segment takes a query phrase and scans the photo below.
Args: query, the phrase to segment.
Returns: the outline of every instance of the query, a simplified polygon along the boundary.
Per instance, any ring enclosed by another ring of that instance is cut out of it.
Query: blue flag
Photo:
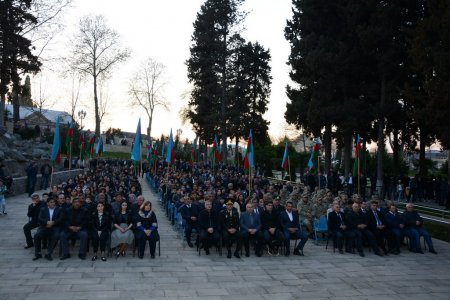
[[[141,121],[139,117],[139,119],[135,137],[133,145],[132,144],[131,160],[136,161],[140,161],[141,159]]]

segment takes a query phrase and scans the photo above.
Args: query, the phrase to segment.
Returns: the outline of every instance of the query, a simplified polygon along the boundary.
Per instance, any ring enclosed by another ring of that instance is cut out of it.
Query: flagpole
[[[69,146],[69,170],[71,170],[71,160],[72,156],[71,158],[72,154],[72,141],[70,141]]]
[[[317,163],[318,161],[317,168],[318,180],[318,184],[319,190],[321,189],[320,182],[320,156],[317,156]]]
[[[79,160],[78,167],[81,168],[82,158],[81,160],[82,156],[83,141],[80,146],[80,151]]]
[[[140,155],[140,171],[139,176],[141,172],[142,174],[142,178],[144,174],[143,173],[142,164],[143,166],[142,159],[142,154],[141,150],[142,150],[141,144],[139,144],[139,149],[140,147],[139,151]]]
[[[358,195],[362,195],[360,193],[360,158],[358,154],[357,168],[358,172],[357,170],[358,182]]]
[[[291,172],[290,157],[288,154],[288,159],[289,173],[289,181],[292,182]]]
[[[52,191],[53,179],[53,175],[54,171],[53,164],[51,168],[51,173],[50,182],[49,191]]]

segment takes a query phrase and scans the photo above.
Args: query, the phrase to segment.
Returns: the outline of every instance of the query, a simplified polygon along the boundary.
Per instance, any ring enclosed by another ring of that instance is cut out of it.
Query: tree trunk
[[[352,140],[353,140],[351,132],[345,132],[344,135],[344,176],[346,176],[350,173],[352,148]]]
[[[153,111],[155,110],[151,109],[150,111],[149,118],[149,122],[147,130],[148,139],[150,140],[151,136],[152,127]]]
[[[399,136],[399,132],[398,130],[394,128],[393,133],[393,157],[393,161],[394,173],[397,175],[401,175],[399,174],[400,164],[399,156],[400,154]]]
[[[239,162],[240,164],[239,157],[239,139],[236,135],[235,142],[235,166],[236,164],[239,168]]]
[[[97,91],[97,76],[95,75],[93,76],[94,82],[94,96],[95,114],[95,135],[98,137],[100,137],[100,124],[99,107]],[[94,70],[94,74],[96,72],[95,68]]]
[[[384,109],[386,93],[386,89],[385,87],[386,83],[386,79],[383,73],[381,80],[380,103],[380,112],[378,133],[377,166],[377,177],[376,188],[379,196],[381,196],[383,192],[383,181],[384,177],[383,162],[383,157],[385,149],[385,139],[384,130],[385,124]]]
[[[224,49],[222,65],[222,90],[221,113],[221,118],[222,124],[221,129],[223,145],[223,160],[226,165],[227,162],[227,130],[226,126],[227,122],[225,115],[226,115],[227,103],[227,96],[226,92],[227,88],[226,63],[227,57],[227,36],[228,35],[224,34],[224,41],[223,43]],[[227,30],[224,31],[227,32]]]
[[[360,162],[364,162],[362,164],[362,172],[367,178],[367,154],[366,156],[367,150],[367,145],[366,143],[367,137],[366,133],[362,138],[362,150],[359,155],[360,155]]]
[[[332,128],[331,124],[327,124],[325,127],[324,139],[325,155],[325,167],[324,174],[328,174],[330,172],[331,166],[331,155],[332,135]]]
[[[15,81],[13,84],[12,98],[13,110],[13,122],[15,128],[17,123],[18,124],[20,120],[20,108],[19,97],[20,87],[20,83],[15,80]]]
[[[425,152],[427,135],[426,130],[421,127],[420,128],[420,136],[419,155],[419,174],[422,176],[426,176],[428,172],[426,164],[426,159]]]

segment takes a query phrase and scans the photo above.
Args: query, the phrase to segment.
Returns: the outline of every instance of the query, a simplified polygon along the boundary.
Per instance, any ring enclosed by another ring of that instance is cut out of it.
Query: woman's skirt
[[[111,237],[111,248],[114,248],[123,243],[128,244],[132,244],[132,243],[134,239],[134,235],[132,230],[129,230],[124,233],[117,229],[112,232]],[[129,226],[125,223],[121,223],[120,226],[122,228],[126,228]]]

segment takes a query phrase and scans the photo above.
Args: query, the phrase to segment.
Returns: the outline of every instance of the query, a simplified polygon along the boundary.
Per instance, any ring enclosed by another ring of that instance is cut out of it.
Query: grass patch
[[[429,233],[431,234],[432,238],[434,238],[442,240],[448,242],[450,242],[450,226],[443,224],[437,223],[430,221],[425,221],[424,226]]]

